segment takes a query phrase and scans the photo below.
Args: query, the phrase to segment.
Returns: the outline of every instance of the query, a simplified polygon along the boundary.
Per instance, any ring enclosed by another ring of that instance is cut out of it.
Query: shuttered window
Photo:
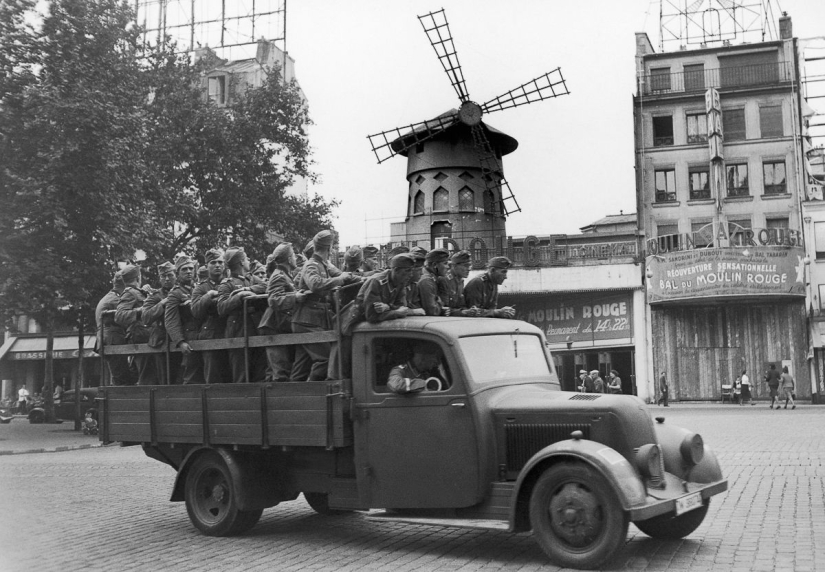
[[[746,86],[770,84],[778,82],[778,51],[772,51],[719,57],[720,65],[720,79],[721,87],[742,87]]]
[[[780,105],[774,106],[764,106],[760,107],[760,129],[762,138],[773,137],[780,137],[784,134],[783,126],[782,109]]]
[[[731,109],[723,110],[722,114],[723,124],[723,137],[724,141],[732,141],[743,140],[746,138],[745,117],[744,109]]]
[[[700,64],[684,65],[684,75],[685,91],[703,91],[705,88],[704,73],[704,64]]]
[[[652,68],[650,71],[651,89],[654,91],[669,91],[671,88],[671,82],[670,67],[665,67],[663,68]]]

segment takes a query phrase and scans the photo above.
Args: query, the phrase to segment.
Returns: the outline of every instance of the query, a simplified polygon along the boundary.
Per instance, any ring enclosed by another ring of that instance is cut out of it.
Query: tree
[[[138,60],[139,42],[129,5],[112,0],[53,0],[39,30],[21,28],[11,50],[8,29],[3,26],[3,70],[0,123],[2,137],[3,173],[0,183],[0,275],[0,311],[7,320],[22,312],[36,319],[47,333],[50,347],[53,331],[66,321],[66,314],[88,321],[93,304],[109,284],[114,261],[132,254],[150,233],[155,204],[142,200],[144,163],[142,150],[144,134],[143,108],[147,94]],[[18,23],[24,20],[33,3],[21,0],[2,4]],[[53,418],[51,363],[51,351],[47,357],[44,391],[49,419]]]

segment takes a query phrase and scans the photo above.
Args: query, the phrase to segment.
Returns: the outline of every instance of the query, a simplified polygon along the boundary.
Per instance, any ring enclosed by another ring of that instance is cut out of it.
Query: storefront
[[[9,337],[0,349],[0,379],[2,379],[2,398],[11,397],[16,399],[17,389],[24,384],[31,395],[41,393],[45,379],[46,337],[41,334],[29,334]],[[53,356],[53,384],[61,384],[65,390],[75,388],[79,377],[79,342],[77,334],[58,335],[54,335]],[[99,384],[100,376],[100,361],[94,350],[94,336],[89,335],[84,338],[84,386],[95,386]]]
[[[762,380],[771,363],[779,369],[786,365],[796,381],[796,393],[803,401],[811,398],[808,333],[805,309],[805,262],[803,249],[796,246],[750,246],[746,248],[705,248],[663,253],[647,257],[647,295],[650,311],[653,377],[664,371],[668,378],[671,400],[721,401],[722,384],[730,384],[745,370],[752,381],[756,398],[767,398],[769,388]]]

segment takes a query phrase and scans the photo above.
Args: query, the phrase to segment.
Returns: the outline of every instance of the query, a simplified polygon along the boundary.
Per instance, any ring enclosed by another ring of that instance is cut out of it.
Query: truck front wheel
[[[697,529],[704,519],[709,509],[709,500],[706,500],[701,507],[678,516],[664,515],[652,518],[648,520],[633,522],[642,532],[655,539],[668,540],[677,540],[687,536]]]
[[[319,514],[329,516],[345,514],[352,511],[333,509],[329,508],[329,498],[327,493],[323,493],[303,492],[305,499],[312,509]]]
[[[530,520],[536,540],[550,559],[561,566],[575,568],[597,568],[607,561],[626,539],[629,521],[609,483],[596,471],[581,463],[559,463],[546,470],[539,478],[533,490],[529,506]]]
[[[185,500],[188,514],[193,525],[203,533],[209,536],[233,536],[247,531],[253,527],[261,517],[262,509],[257,509],[246,511],[239,510],[230,472],[223,458],[217,453],[209,451],[197,458],[187,474],[185,486]]]

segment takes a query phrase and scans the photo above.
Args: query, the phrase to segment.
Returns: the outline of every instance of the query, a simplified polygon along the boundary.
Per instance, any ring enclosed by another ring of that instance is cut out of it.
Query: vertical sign
[[[722,205],[721,201],[725,185],[724,170],[723,141],[720,98],[717,89],[710,88],[705,93],[710,164],[709,175],[711,191],[716,201],[717,211],[721,211]]]

